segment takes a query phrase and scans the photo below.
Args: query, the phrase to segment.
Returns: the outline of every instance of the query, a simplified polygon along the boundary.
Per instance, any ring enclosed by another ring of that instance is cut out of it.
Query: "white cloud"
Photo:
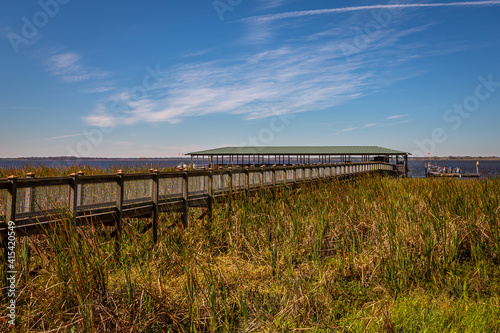
[[[302,26],[290,27],[286,24],[274,24],[270,18],[283,18],[323,14],[322,11],[308,11],[288,15],[268,16],[246,19],[249,35],[242,43],[274,41],[266,47],[256,47],[257,51],[237,57],[201,62],[194,59],[189,63],[168,68],[161,73],[164,79],[139,100],[132,99],[130,89],[120,90],[99,103],[84,119],[90,126],[110,122],[116,125],[165,122],[177,123],[186,117],[200,116],[217,113],[242,114],[248,119],[252,119],[282,114],[331,109],[347,101],[361,97],[399,81],[423,74],[421,70],[402,65],[416,58],[433,55],[437,52],[456,52],[457,48],[447,49],[446,45],[441,45],[441,50],[429,49],[424,42],[408,42],[407,36],[427,30],[431,24],[401,29],[399,23],[408,23],[406,19],[393,17],[391,25],[383,27],[368,38],[358,51],[346,56],[344,46],[355,43],[356,32],[346,21],[333,26],[328,24],[328,29],[312,32],[304,36],[300,31]],[[286,36],[296,36],[288,39],[274,38],[273,33],[285,27],[298,30],[296,35],[287,31]],[[385,126],[378,123],[360,125],[353,129]],[[351,11],[371,9],[375,6],[349,7]],[[406,115],[393,115],[388,120],[400,118]],[[366,21],[359,22],[363,28]],[[336,10],[325,10],[330,13]]]
[[[282,5],[287,1],[285,0],[260,0],[262,8],[261,6],[261,8],[265,10],[274,8],[278,7]]]
[[[119,91],[100,103],[96,107],[84,120],[92,126],[111,122],[116,125],[146,122],[153,123],[161,122],[178,123],[182,118],[218,113],[243,114],[248,119],[262,118],[279,114],[303,112],[331,108],[369,93],[374,89],[389,85],[402,78],[407,78],[406,74],[398,76],[391,75],[391,69],[394,65],[382,59],[377,58],[377,53],[385,52],[385,47],[399,53],[393,46],[401,38],[425,28],[418,27],[400,31],[389,30],[379,35],[370,48],[369,56],[354,55],[346,62],[341,46],[341,41],[350,42],[349,36],[344,40],[336,38],[333,44],[331,38],[309,39],[307,35],[300,44],[284,42],[276,46],[237,58],[206,62],[195,62],[170,68],[162,73],[163,79],[140,100],[131,99],[131,90]],[[397,54],[396,58],[405,56]]]
[[[72,134],[60,136],[51,137],[44,139],[47,140],[55,140],[68,138],[73,137],[83,136],[85,134],[79,133],[77,134]]]
[[[345,128],[336,132],[335,134],[334,132],[334,135],[338,135],[344,133],[353,131],[358,129],[358,127],[348,127],[346,128]]]
[[[496,6],[500,5],[500,1],[470,1],[466,2],[435,3],[394,4],[376,5],[346,7],[314,10],[297,11],[263,15],[259,16],[255,16],[243,19],[240,21],[258,21],[262,22],[267,21],[271,21],[310,16],[323,15],[348,12],[363,11],[378,9],[394,9],[417,8],[440,7],[490,6]]]
[[[391,120],[394,119],[403,118],[401,117],[405,117],[408,115],[402,115],[399,114],[395,115],[389,116],[385,119]]]
[[[64,81],[70,83],[82,82],[91,79],[102,79],[110,75],[107,72],[97,69],[85,66],[82,63],[80,55],[74,52],[64,52],[50,55],[46,61],[47,70],[52,74],[59,77]]]

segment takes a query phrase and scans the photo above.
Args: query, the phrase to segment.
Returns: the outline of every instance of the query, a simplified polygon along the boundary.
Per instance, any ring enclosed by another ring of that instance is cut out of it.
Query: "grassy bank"
[[[500,257],[499,208],[500,180],[406,179],[368,178],[346,183],[332,182],[281,190],[275,193],[263,192],[255,196],[236,196],[216,205],[212,221],[196,219],[201,212],[193,210],[189,229],[183,230],[176,214],[162,214],[159,242],[153,247],[150,233],[140,234],[144,221],[129,221],[125,226],[121,257],[114,256],[114,244],[107,231],[91,228],[72,230],[70,226],[61,233],[30,238],[32,254],[28,270],[28,241],[19,242],[18,251],[19,274],[17,308],[17,331],[104,332],[212,332],[237,331],[260,332],[287,332],[295,330],[359,332],[437,331],[496,332],[500,324]]]

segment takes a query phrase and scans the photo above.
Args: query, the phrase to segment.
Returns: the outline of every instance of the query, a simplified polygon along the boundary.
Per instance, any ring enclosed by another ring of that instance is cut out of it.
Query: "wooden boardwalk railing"
[[[385,171],[394,172],[394,165],[382,162],[354,163],[318,165],[283,166],[257,168],[206,170],[197,170],[166,172],[153,171],[149,173],[105,175],[93,175],[73,174],[69,176],[36,178],[31,173],[25,178],[10,177],[6,179],[0,179],[0,212],[0,231],[3,240],[7,236],[9,220],[14,222],[17,236],[27,236],[44,232],[47,227],[55,227],[61,216],[71,217],[73,225],[95,224],[99,223],[116,227],[116,234],[119,241],[123,218],[152,218],[153,238],[156,242],[159,212],[181,212],[183,224],[187,226],[189,207],[205,207],[210,215],[214,199],[227,194],[295,184],[336,177],[350,177],[361,174]]]

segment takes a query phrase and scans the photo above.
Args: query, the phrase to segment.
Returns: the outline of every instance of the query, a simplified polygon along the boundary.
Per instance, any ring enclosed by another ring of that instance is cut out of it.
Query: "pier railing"
[[[346,178],[362,174],[387,171],[394,172],[394,165],[381,162],[356,163],[240,168],[234,169],[196,170],[165,172],[153,171],[149,173],[126,174],[121,172],[115,175],[84,175],[80,173],[62,177],[51,177],[37,178],[32,174],[24,178],[10,177],[6,179],[0,179],[0,232],[4,238],[7,233],[7,222],[14,221],[16,232],[19,236],[42,233],[44,229],[62,216],[70,217],[75,225],[81,225],[98,222],[107,225],[114,225],[119,234],[123,218],[152,218],[153,237],[156,241],[158,212],[182,212],[182,221],[187,227],[187,215],[189,207],[205,207],[211,212],[212,202],[218,197],[233,193],[285,186],[337,177]]]

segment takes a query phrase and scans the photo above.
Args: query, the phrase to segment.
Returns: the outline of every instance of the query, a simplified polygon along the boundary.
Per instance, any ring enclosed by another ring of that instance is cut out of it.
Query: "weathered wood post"
[[[207,208],[207,213],[210,221],[212,220],[213,212],[213,204],[214,200],[213,193],[213,172],[211,171],[209,171],[208,176],[208,189]]]
[[[158,228],[159,210],[158,206],[159,196],[159,171],[157,170],[152,170],[153,175],[152,194],[153,211],[152,214],[152,229],[153,243],[156,244],[157,240]]]
[[[35,210],[36,186],[32,186],[27,188],[26,187],[25,206],[27,209],[31,216]],[[24,272],[24,278],[26,278],[29,274],[30,261],[31,253],[31,249],[29,245],[30,239],[29,237],[24,237],[23,242],[23,251],[25,251],[26,257],[26,262],[24,263],[26,268],[23,272]],[[26,174],[26,178],[34,179],[36,173],[30,172]]]
[[[32,213],[36,210],[35,209],[36,187],[32,186],[26,189],[25,204],[25,208],[26,206],[28,212]],[[30,172],[26,174],[26,177],[29,178],[34,179],[35,177],[35,173],[31,172]]]
[[[7,222],[10,221],[16,222],[16,212],[17,190],[17,185],[18,177],[14,175],[12,175],[7,178],[9,182],[9,186],[7,195],[6,220]]]
[[[265,180],[264,168],[262,166],[260,169],[260,186],[261,190],[264,188]]]
[[[229,194],[232,195],[233,193],[233,175],[232,170],[229,170],[228,172],[229,182],[228,186],[229,190]]]
[[[189,190],[188,183],[188,175],[187,171],[182,173],[183,185],[183,201],[181,217],[182,223],[184,228],[188,228],[188,215],[189,197],[188,188]]]
[[[408,156],[406,153],[404,156],[404,170],[405,168],[404,175],[406,179],[408,176],[408,170],[409,172],[408,163]]]
[[[247,194],[247,196],[250,192],[250,175],[249,171],[248,166],[246,166],[244,171],[245,183],[245,190]]]
[[[276,188],[276,170],[274,165],[272,168],[272,191],[273,199],[275,198]]]
[[[116,205],[117,214],[116,227],[115,232],[116,230],[115,243],[115,254],[118,255],[120,254],[121,243],[122,227],[123,211],[124,191],[125,193],[124,184],[124,171],[120,169],[117,173],[118,178],[117,181],[116,196],[117,200]]]
[[[82,206],[84,203],[84,186],[81,184],[79,184],[78,187],[78,205]],[[78,171],[77,173],[78,177],[84,176],[84,172],[82,171]]]
[[[72,226],[76,226],[77,211],[78,203],[78,174],[76,173],[72,173],[71,175],[70,173],[71,180],[70,187],[69,208],[70,214],[71,212]]]
[[[284,166],[283,171],[283,184],[284,186],[288,185],[287,174],[287,168],[288,167]]]

